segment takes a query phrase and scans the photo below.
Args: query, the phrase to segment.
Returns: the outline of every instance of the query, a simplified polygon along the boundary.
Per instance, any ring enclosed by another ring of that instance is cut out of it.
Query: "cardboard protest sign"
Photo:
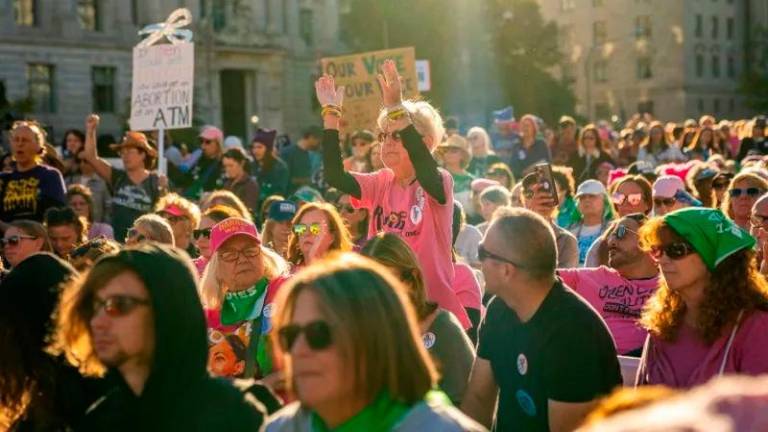
[[[132,130],[149,130],[186,128],[192,126],[193,109],[192,108],[194,81],[194,43],[177,43],[175,44],[161,44],[150,46],[136,46],[133,51],[133,73],[131,115],[130,124]]]
[[[334,76],[337,86],[345,86],[345,93],[343,105],[343,129],[350,132],[359,129],[375,129],[375,122],[382,105],[380,89],[376,78],[380,71],[381,64],[388,59],[392,59],[395,63],[400,74],[403,78],[403,92],[404,98],[416,99],[419,95],[418,84],[415,63],[415,51],[412,47],[377,51],[321,59],[323,73]]]

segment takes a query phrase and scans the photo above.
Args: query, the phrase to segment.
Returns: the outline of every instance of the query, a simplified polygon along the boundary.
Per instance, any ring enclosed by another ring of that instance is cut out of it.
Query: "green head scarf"
[[[755,247],[756,240],[748,233],[723,214],[720,210],[707,208],[693,207],[678,210],[664,215],[664,221],[679,235],[689,242],[700,256],[710,271],[714,270],[722,261],[738,251]]]

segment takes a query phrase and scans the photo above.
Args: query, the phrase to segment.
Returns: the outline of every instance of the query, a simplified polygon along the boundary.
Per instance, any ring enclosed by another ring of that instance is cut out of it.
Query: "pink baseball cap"
[[[209,125],[203,127],[199,135],[199,137],[209,140],[215,140],[222,144],[224,137],[222,130],[214,126]]]
[[[220,246],[228,240],[235,236],[241,235],[246,236],[255,240],[261,245],[261,237],[255,225],[247,220],[240,218],[228,218],[213,226],[211,230],[210,241],[211,253],[215,253]]]
[[[672,198],[680,190],[685,190],[685,185],[680,178],[674,175],[665,175],[658,178],[653,185],[653,197]]]
[[[169,214],[176,217],[186,216],[185,212],[178,206],[174,204],[171,204],[167,206],[160,210],[160,212]]]

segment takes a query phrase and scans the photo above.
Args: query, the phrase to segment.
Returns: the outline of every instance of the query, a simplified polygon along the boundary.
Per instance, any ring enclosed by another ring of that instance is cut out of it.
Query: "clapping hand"
[[[381,89],[384,106],[388,108],[396,107],[402,103],[402,79],[397,70],[395,62],[390,59],[384,61],[381,68],[382,73],[377,76],[378,81]]]

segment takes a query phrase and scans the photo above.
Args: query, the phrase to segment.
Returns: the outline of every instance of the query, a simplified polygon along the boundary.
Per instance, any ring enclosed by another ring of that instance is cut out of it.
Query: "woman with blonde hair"
[[[471,160],[467,169],[470,174],[477,178],[484,177],[488,168],[494,164],[501,162],[501,158],[498,157],[492,149],[491,138],[485,129],[481,127],[471,127],[467,133],[467,140],[470,144],[471,156]]]
[[[640,323],[650,332],[645,344],[637,379],[637,384],[659,384],[680,388],[686,388],[701,384],[716,376],[733,373],[755,375],[768,372],[768,282],[759,274],[753,249],[756,240],[716,209],[685,208],[647,222],[640,230],[641,244],[658,262],[663,279],[659,289],[647,302]]]
[[[285,361],[288,385],[294,390],[298,400],[277,413],[266,427],[267,432],[295,430],[421,431],[436,427],[443,431],[480,431],[484,429],[450,406],[444,394],[432,390],[437,383],[436,369],[421,341],[416,314],[401,283],[379,264],[354,254],[343,254],[315,265],[293,278],[279,296],[275,324],[281,354]]]
[[[286,278],[288,266],[282,258],[268,248],[263,246],[260,234],[254,224],[242,218],[227,218],[212,227],[210,237],[211,256],[200,284],[200,295],[206,315],[209,348],[208,369],[212,375],[226,377],[260,378],[277,392],[283,389],[282,379],[270,345],[275,296]]]
[[[671,142],[665,131],[664,125],[660,122],[654,120],[650,125],[647,135],[641,144],[638,153],[637,160],[646,162],[654,167],[663,163],[682,161],[686,159],[680,148],[676,144]]]
[[[218,205],[223,205],[236,210],[242,218],[253,222],[253,216],[246,206],[233,192],[226,190],[216,190],[203,197],[200,202],[200,206],[201,211],[205,211],[211,207]]]
[[[323,257],[332,251],[348,252],[354,248],[349,232],[335,207],[329,203],[307,203],[299,209],[292,221],[292,233],[288,241],[287,260],[297,267],[304,267]]]
[[[10,133],[10,144],[14,162],[13,171],[0,173],[0,228],[7,229],[8,223],[18,219],[24,219],[42,222],[45,213],[49,208],[65,206],[67,202],[65,184],[61,173],[56,169],[44,164],[46,134],[42,126],[35,121],[29,120],[13,122]]]
[[[166,219],[171,226],[173,230],[175,242],[175,246],[186,251],[192,258],[197,257],[198,253],[192,240],[193,234],[193,230],[197,228],[200,222],[201,214],[199,206],[175,193],[170,193],[160,198],[155,207],[155,213]]]
[[[734,177],[731,181],[727,189],[720,209],[740,227],[749,232],[751,225],[750,221],[752,208],[756,200],[768,190],[768,182],[764,178],[757,174],[752,172],[742,172]]]
[[[325,75],[315,83],[317,97],[321,106],[324,126],[323,147],[324,174],[329,185],[355,198],[355,207],[367,209],[370,215],[369,237],[380,231],[391,232],[402,236],[419,258],[425,279],[429,298],[456,315],[466,329],[471,324],[452,287],[453,273],[451,228],[453,205],[453,180],[447,171],[439,169],[430,152],[443,140],[444,130],[442,118],[436,109],[427,102],[403,100],[401,82],[395,63],[391,60],[384,60],[378,79],[382,93],[384,108],[380,111],[377,123],[381,131],[379,136],[385,168],[372,173],[348,173],[343,170],[339,142],[339,129],[342,119],[343,88],[337,89],[333,77]]]
[[[145,241],[149,241],[171,245],[175,245],[175,240],[173,230],[170,224],[165,219],[158,215],[154,214],[145,214],[135,220],[132,227],[127,230],[125,241],[127,246],[135,246]]]
[[[474,358],[474,349],[469,338],[453,315],[428,300],[423,280],[417,259],[408,245],[400,238],[390,233],[380,233],[364,246],[361,253],[389,269],[404,286],[411,302],[415,309],[423,344],[440,370],[442,376],[439,386],[449,397],[456,406],[460,405],[468,380]]]

